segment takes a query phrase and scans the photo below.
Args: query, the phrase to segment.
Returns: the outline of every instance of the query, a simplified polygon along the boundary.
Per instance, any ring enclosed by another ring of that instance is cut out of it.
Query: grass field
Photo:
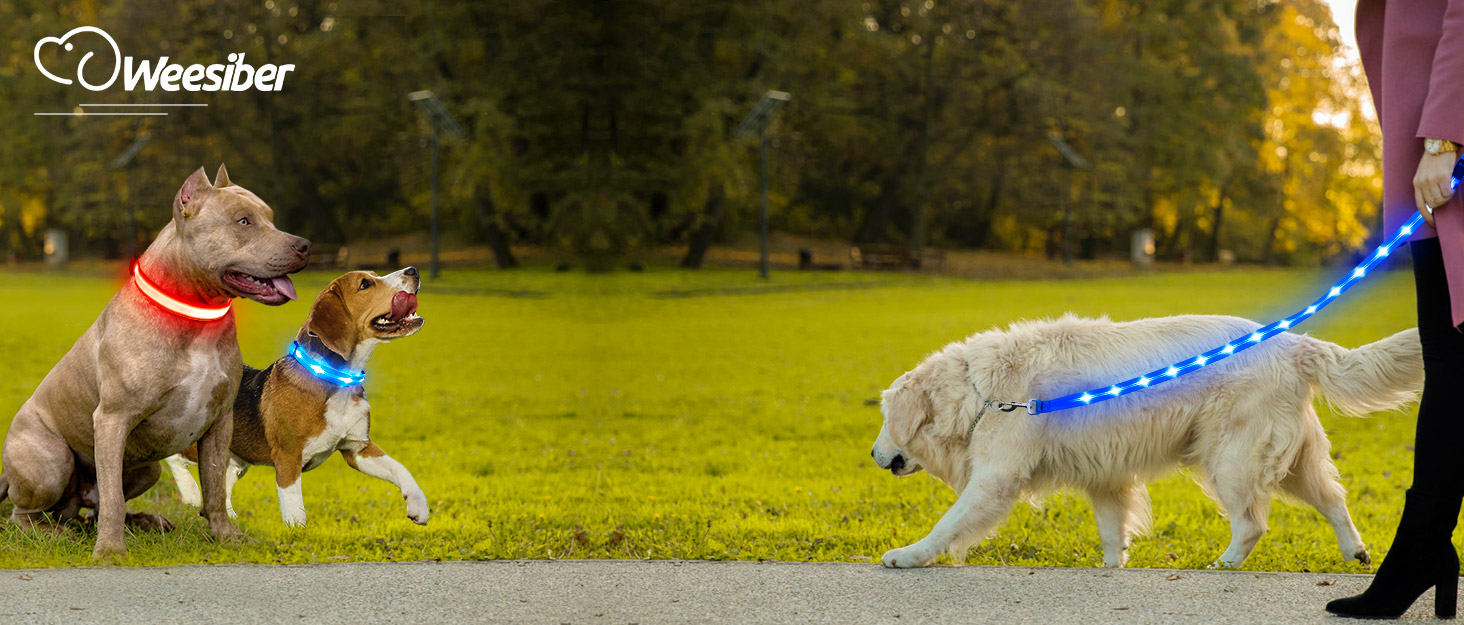
[[[1331,281],[1328,272],[1243,270],[1048,282],[973,282],[903,275],[779,273],[767,284],[746,271],[710,270],[695,274],[653,267],[647,272],[598,276],[533,269],[511,272],[454,269],[422,290],[423,332],[379,350],[367,373],[375,441],[414,472],[434,508],[429,526],[413,526],[393,488],[332,460],[303,478],[309,526],[293,530],[282,526],[269,467],[256,468],[240,481],[234,503],[251,543],[211,544],[196,513],[180,504],[168,478],[131,506],[166,513],[181,529],[165,535],[129,535],[130,564],[516,558],[677,558],[877,561],[884,550],[920,539],[953,500],[954,493],[923,473],[900,481],[874,467],[868,454],[881,414],[865,401],[942,344],[1011,320],[1073,312],[1121,319],[1183,313],[1232,313],[1266,321],[1292,311]],[[109,298],[118,281],[78,275],[8,273],[0,281],[0,347],[7,373],[0,377],[0,429]],[[1411,471],[1412,414],[1343,419],[1323,411],[1356,521],[1376,560],[1389,544]],[[1097,567],[1102,559],[1090,508],[1080,496],[1057,492],[1041,510],[1021,505],[998,533],[969,552],[969,562]],[[1131,567],[1204,567],[1226,547],[1229,524],[1187,477],[1178,474],[1152,485],[1156,529],[1133,546]],[[1402,271],[1368,280],[1303,329],[1353,347],[1411,325],[1412,281]],[[1331,532],[1314,510],[1281,504],[1247,569],[1363,571],[1340,561]],[[259,367],[280,355],[308,311],[302,302],[276,308],[238,303],[244,360]],[[92,534],[83,528],[80,540],[37,537],[0,523],[0,567],[88,564]],[[308,273],[296,281],[307,302],[332,276]]]

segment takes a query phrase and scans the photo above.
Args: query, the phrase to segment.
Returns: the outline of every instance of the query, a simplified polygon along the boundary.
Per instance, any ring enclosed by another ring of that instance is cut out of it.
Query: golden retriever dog
[[[1025,402],[1030,398],[1048,399],[1106,385],[1175,363],[1257,330],[1259,323],[1228,316],[1178,316],[1121,322],[1070,316],[1054,320],[1021,322],[977,334],[945,347],[899,378],[882,395],[883,426],[871,452],[878,465],[901,477],[924,469],[959,493],[957,500],[923,540],[883,554],[883,565],[894,568],[923,567],[947,552],[957,561],[1006,518],[1018,498],[1035,503],[1054,488],[1069,487],[1085,492],[1093,503],[1106,567],[1124,566],[1130,537],[1146,530],[1150,517],[1147,482],[1180,466],[1194,467],[1205,490],[1228,514],[1233,538],[1216,566],[1240,567],[1265,532],[1272,493],[1280,493],[1314,506],[1335,530],[1343,558],[1370,564],[1370,556],[1352,521],[1324,431],[1312,404],[1317,390],[1338,410],[1353,415],[1400,408],[1417,399],[1424,378],[1418,332],[1412,329],[1352,350],[1307,335],[1284,333],[1209,367],[1149,388],[1089,406],[1038,415],[993,409],[991,401]]]

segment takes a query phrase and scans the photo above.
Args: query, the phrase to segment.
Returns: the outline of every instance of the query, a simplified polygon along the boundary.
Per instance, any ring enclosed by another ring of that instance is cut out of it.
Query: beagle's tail
[[[1417,328],[1410,328],[1378,341],[1352,349],[1306,336],[1300,350],[1300,367],[1331,406],[1346,414],[1359,416],[1367,413],[1398,409],[1417,400],[1423,386],[1424,374],[1421,350]]]

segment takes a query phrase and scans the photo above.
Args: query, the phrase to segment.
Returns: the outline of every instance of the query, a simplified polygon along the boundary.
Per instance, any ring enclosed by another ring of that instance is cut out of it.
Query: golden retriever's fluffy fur
[[[925,539],[883,555],[886,567],[925,567],[947,551],[959,561],[967,549],[997,526],[1018,499],[1038,500],[1054,487],[1071,487],[1085,492],[1093,502],[1106,566],[1123,566],[1130,535],[1143,532],[1150,520],[1146,482],[1181,465],[1195,468],[1206,491],[1228,511],[1233,539],[1217,564],[1239,567],[1265,532],[1271,493],[1278,492],[1315,506],[1335,529],[1343,557],[1368,563],[1370,556],[1352,522],[1325,433],[1312,406],[1314,390],[1339,409],[1354,415],[1398,408],[1415,400],[1424,380],[1417,330],[1411,329],[1353,350],[1305,335],[1284,333],[1212,366],[1146,390],[1087,407],[1039,415],[981,409],[987,400],[1024,402],[1033,397],[1049,399],[1127,379],[1204,352],[1261,327],[1250,320],[1221,316],[1179,316],[1123,322],[1067,316],[1059,319],[1016,323],[1006,330],[990,330],[949,345],[894,382],[883,394],[884,425],[871,452],[879,466],[902,476],[924,469],[960,493],[956,502]]]

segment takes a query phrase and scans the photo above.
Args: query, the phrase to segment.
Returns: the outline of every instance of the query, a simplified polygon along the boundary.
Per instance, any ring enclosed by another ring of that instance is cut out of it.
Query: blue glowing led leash
[[[314,357],[305,352],[296,342],[291,342],[289,353],[299,364],[318,378],[343,386],[363,385],[365,376],[364,372],[355,372],[335,368],[321,360]]]
[[[1106,387],[1102,387],[1049,400],[1032,399],[1025,405],[1012,402],[991,401],[987,404],[1008,412],[1024,406],[1030,415],[1054,412],[1094,404],[1151,387],[1193,372],[1220,361],[1260,343],[1304,321],[1336,299],[1365,276],[1424,223],[1423,215],[1415,212],[1398,231],[1345,277],[1334,285],[1320,298],[1302,310],[1288,317],[1262,327],[1247,335],[1239,337],[1222,346],[1163,368]],[[1464,176],[1464,157],[1456,163],[1452,176],[1452,187],[1457,188]]]

